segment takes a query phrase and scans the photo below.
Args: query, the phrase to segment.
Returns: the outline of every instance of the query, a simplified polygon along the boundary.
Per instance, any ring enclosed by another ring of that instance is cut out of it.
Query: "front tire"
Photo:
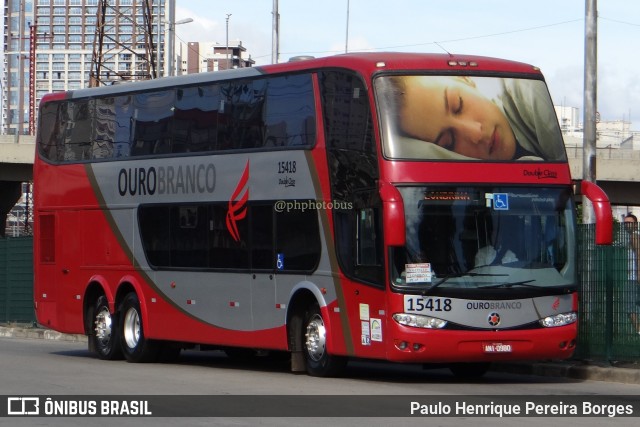
[[[122,351],[125,357],[128,362],[139,363],[153,362],[157,360],[159,347],[158,343],[146,338],[144,332],[144,327],[142,319],[139,300],[135,292],[131,292],[125,297],[120,306],[120,334]]]
[[[325,377],[337,376],[342,372],[346,365],[346,358],[338,356],[330,355],[327,351],[326,344],[327,334],[324,320],[319,307],[317,303],[313,303],[307,310],[304,317],[302,332],[303,351],[307,373],[312,376]]]
[[[91,323],[92,332],[89,336],[90,343],[89,346],[91,350],[97,354],[98,358],[105,360],[114,360],[122,358],[119,335],[119,327],[116,314],[110,312],[107,299],[103,294],[97,298],[94,306],[90,309],[89,316]]]

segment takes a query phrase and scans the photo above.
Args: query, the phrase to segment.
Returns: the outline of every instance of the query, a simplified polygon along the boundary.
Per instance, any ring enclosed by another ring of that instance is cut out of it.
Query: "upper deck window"
[[[127,157],[172,155],[178,153],[190,153],[238,150],[262,150],[312,147],[315,143],[315,104],[311,73],[272,77],[207,83],[196,86],[183,86],[143,92],[132,91],[124,94],[92,98],[83,98],[49,102],[41,106],[38,136],[39,153],[52,162],[75,162],[113,159]]]
[[[566,161],[566,153],[554,109],[545,83],[541,80],[489,77],[404,75],[400,76],[386,76],[376,79],[375,86],[382,126],[385,157],[396,159],[438,160],[533,161]]]

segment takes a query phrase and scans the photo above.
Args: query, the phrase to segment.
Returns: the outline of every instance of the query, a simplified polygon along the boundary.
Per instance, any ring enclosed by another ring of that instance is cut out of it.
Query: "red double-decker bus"
[[[350,358],[450,365],[456,375],[481,375],[493,361],[567,358],[575,351],[577,322],[576,223],[573,187],[560,130],[542,73],[531,65],[484,57],[390,53],[349,54],[259,67],[166,78],[47,95],[40,105],[34,173],[35,249],[35,304],[38,322],[57,331],[88,334],[89,349],[103,359],[125,358],[131,362],[170,360],[182,350],[198,344],[234,355],[266,351],[291,352],[292,370],[319,376],[336,375]],[[611,213],[606,196],[594,184],[585,185],[598,217],[598,243],[610,241]]]

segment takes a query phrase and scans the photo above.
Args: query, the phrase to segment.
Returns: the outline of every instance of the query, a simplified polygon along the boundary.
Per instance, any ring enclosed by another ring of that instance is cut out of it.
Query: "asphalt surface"
[[[493,364],[492,371],[507,372],[512,374],[545,376],[549,377],[612,382],[631,384],[640,384],[640,363],[614,363],[572,360],[566,361],[549,361],[498,363]],[[0,337],[15,338],[61,340],[86,343],[87,337],[83,335],[65,334],[44,328],[18,324],[20,325],[0,325]]]

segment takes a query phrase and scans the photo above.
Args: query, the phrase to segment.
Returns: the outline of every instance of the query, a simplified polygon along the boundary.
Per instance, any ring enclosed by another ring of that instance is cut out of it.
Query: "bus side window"
[[[310,271],[316,268],[320,258],[321,251],[320,232],[317,211],[309,209],[307,210],[294,210],[290,211],[276,212],[276,232],[275,239],[277,256],[281,264],[277,266],[278,270],[291,271]]]
[[[383,281],[383,270],[382,259],[383,247],[380,217],[380,210],[375,207],[369,207],[360,209],[355,212],[356,217],[355,244],[356,260],[354,268],[354,275],[359,278],[373,284],[381,284]]]
[[[48,160],[56,162],[62,160],[61,152],[62,146],[62,131],[65,127],[63,120],[64,116],[63,112],[66,111],[66,102],[53,102],[44,104],[40,107],[40,127],[37,141],[39,150],[42,156]]]
[[[378,255],[378,245],[379,237],[377,234],[375,212],[373,208],[366,208],[358,211],[356,244],[357,248],[357,264],[360,266],[374,266],[379,264]]]
[[[90,152],[94,123],[93,119],[95,112],[93,99],[74,103],[69,103],[69,119],[65,133],[65,139],[64,160],[70,162],[90,159],[91,150]]]
[[[114,156],[114,143],[116,124],[115,99],[110,97],[95,100],[95,124],[93,129],[94,133],[92,140],[91,153],[93,159],[107,159]]]
[[[268,148],[275,147],[288,147],[313,146],[315,142],[315,107],[311,74],[300,74],[267,79],[266,106],[264,141],[261,145]]]
[[[379,210],[380,202],[377,198],[378,161],[372,123],[372,118],[367,87],[360,75],[346,71],[333,70],[319,72],[318,76],[322,106],[322,112],[329,169],[332,199],[340,205],[332,210],[334,219],[337,256],[342,270],[348,276],[376,286],[382,286],[384,282],[381,262],[382,256],[382,235],[379,224]]]

